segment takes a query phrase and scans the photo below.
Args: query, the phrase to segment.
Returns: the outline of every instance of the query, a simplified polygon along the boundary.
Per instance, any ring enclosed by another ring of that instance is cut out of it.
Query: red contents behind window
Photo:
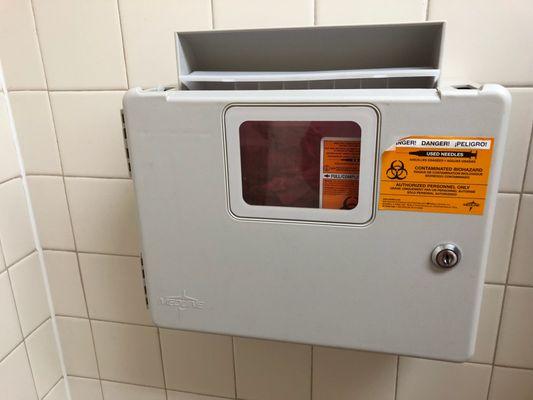
[[[353,121],[245,121],[239,128],[243,198],[249,205],[320,208],[321,161],[322,157],[321,144],[323,138],[346,138],[361,139],[361,127]],[[359,170],[359,145],[356,153],[350,158],[356,165],[357,174]],[[357,188],[358,174],[355,179],[351,177],[353,184]]]

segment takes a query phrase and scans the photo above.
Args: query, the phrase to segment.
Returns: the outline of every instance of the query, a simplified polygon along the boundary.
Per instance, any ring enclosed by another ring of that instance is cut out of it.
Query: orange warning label
[[[323,137],[321,143],[321,165],[320,188],[320,207],[331,209],[351,209],[355,208],[358,202],[358,191],[360,160],[360,138],[341,138]]]
[[[394,210],[445,213],[483,215],[494,142],[493,138],[477,137],[454,137],[412,136],[397,141],[395,145],[383,153],[381,168],[379,206],[379,210]]]

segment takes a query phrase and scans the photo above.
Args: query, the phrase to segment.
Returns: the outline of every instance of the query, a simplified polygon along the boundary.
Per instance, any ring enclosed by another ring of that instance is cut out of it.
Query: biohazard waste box
[[[178,83],[175,87],[133,88],[124,97],[126,140],[136,194],[142,238],[142,257],[147,303],[156,326],[461,361],[473,354],[492,222],[505,142],[510,96],[505,88],[493,84],[448,86],[439,82],[443,23],[411,24],[194,32],[177,33]]]

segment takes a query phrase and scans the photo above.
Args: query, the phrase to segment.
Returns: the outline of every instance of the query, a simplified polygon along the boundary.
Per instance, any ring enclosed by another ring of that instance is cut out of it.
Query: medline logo
[[[160,301],[162,305],[164,305],[175,308],[179,311],[194,310],[200,310],[204,308],[205,302],[193,297],[187,295],[185,290],[183,290],[181,295],[176,296],[172,296],[160,297]]]

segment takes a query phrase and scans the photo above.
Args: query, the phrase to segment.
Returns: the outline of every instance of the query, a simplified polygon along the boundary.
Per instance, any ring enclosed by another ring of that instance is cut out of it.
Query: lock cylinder
[[[459,248],[454,244],[449,243],[445,244],[441,244],[435,247],[431,254],[431,259],[434,265],[440,268],[448,269],[456,266],[460,262],[461,256],[461,252]]]

